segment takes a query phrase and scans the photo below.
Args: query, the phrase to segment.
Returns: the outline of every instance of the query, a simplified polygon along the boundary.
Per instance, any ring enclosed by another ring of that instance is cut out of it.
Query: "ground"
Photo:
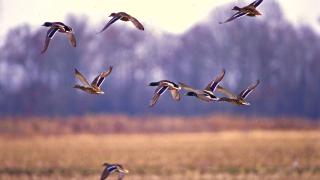
[[[99,179],[103,162],[116,162],[121,163],[131,172],[124,178],[134,180],[143,179],[147,180],[170,179],[174,180],[197,179],[209,180],[216,179],[309,179],[320,179],[320,131],[223,131],[214,133],[180,133],[158,134],[126,134],[92,135],[88,134],[21,137],[0,137],[0,179],[91,179]],[[117,179],[114,174],[110,179]]]

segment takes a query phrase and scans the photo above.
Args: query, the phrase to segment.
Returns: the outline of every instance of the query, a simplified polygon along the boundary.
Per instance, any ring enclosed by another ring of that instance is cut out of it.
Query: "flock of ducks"
[[[151,82],[148,86],[155,86],[156,88],[152,99],[149,106],[152,107],[156,104],[162,94],[167,90],[169,90],[174,100],[179,101],[181,98],[179,91],[183,89],[186,91],[185,96],[192,96],[202,101],[209,102],[215,101],[219,102],[220,101],[227,102],[238,105],[249,105],[251,104],[244,99],[257,87],[260,81],[259,80],[254,84],[243,90],[237,95],[231,92],[225,88],[219,85],[225,74],[224,68],[221,73],[217,76],[203,89],[196,89],[184,83],[180,82],[177,84],[168,80],[163,80],[156,82]],[[73,87],[90,94],[104,94],[104,92],[101,88],[101,86],[107,76],[111,74],[113,67],[111,66],[105,71],[100,73],[91,83],[81,74],[79,70],[75,69],[75,77],[80,81],[82,85],[77,84]],[[43,49],[41,54],[45,53],[48,49],[50,43],[56,33],[59,32],[65,34],[73,47],[77,46],[76,38],[71,27],[61,22],[45,22],[42,26],[48,27],[49,29],[47,33]],[[221,24],[229,22],[243,16],[249,16],[254,17],[262,14],[256,9],[260,5],[263,0],[257,0],[246,6],[241,8],[235,5],[232,10],[237,11],[237,12],[224,22],[218,22]],[[103,32],[107,29],[114,23],[119,20],[127,22],[130,21],[139,30],[144,31],[143,25],[134,17],[124,12],[120,12],[116,13],[111,13],[108,17],[112,17],[98,34]],[[119,173],[118,180],[122,180],[129,171],[123,168],[123,166],[119,164],[114,164],[104,163],[103,166],[105,167],[101,175],[101,180],[105,180],[109,175],[115,172]],[[225,97],[218,97],[214,94],[215,90],[225,95]]]

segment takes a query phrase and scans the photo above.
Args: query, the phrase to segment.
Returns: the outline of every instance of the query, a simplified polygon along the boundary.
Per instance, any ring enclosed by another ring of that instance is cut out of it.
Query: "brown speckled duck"
[[[110,74],[112,70],[112,66],[110,66],[108,70],[99,74],[91,83],[92,84],[89,84],[86,78],[76,69],[75,70],[75,76],[81,81],[83,85],[78,85],[78,84],[73,87],[79,89],[80,89],[88,93],[93,94],[104,94],[100,86],[101,86],[105,78],[106,77]]]
[[[240,95],[236,95],[232,93],[223,87],[219,85],[217,88],[217,91],[222,93],[226,95],[228,97],[222,97],[218,100],[221,101],[223,101],[231,103],[237,105],[249,105],[251,104],[244,99],[259,85],[260,81],[258,79],[257,82],[254,84],[245,89],[238,94]]]
[[[213,80],[210,82],[204,90],[198,90],[191,87],[185,84],[180,82],[179,85],[188,92],[184,95],[189,96],[193,96],[203,101],[209,102],[213,101],[217,101],[220,99],[213,94],[213,93],[220,82],[223,78],[225,74],[225,70],[223,69],[221,73]]]
[[[119,173],[118,180],[122,180],[124,178],[125,174],[129,173],[129,171],[123,168],[124,167],[120,164],[114,164],[104,163],[103,166],[105,167],[101,175],[100,180],[105,180],[110,174],[115,172]]]
[[[257,0],[247,6],[241,8],[237,6],[234,6],[232,10],[239,11],[236,13],[228,19],[227,20],[223,22],[218,22],[221,24],[229,22],[237,18],[244,16],[249,16],[253,17],[261,15],[261,13],[255,8],[258,7],[260,5],[263,0]]]
[[[45,53],[48,48],[49,44],[51,40],[54,36],[57,33],[55,32],[65,33],[70,42],[73,47],[76,47],[76,39],[73,33],[73,29],[69,26],[68,26],[61,22],[46,22],[41,26],[49,27],[49,29],[47,32],[46,38],[43,50],[42,49],[41,54]]]
[[[148,85],[151,86],[158,86],[155,91],[154,94],[154,95],[150,103],[150,107],[153,107],[157,102],[160,96],[167,90],[169,90],[170,91],[173,98],[174,99],[179,102],[180,98],[179,90],[181,90],[181,87],[173,82],[168,80],[162,80],[157,82],[152,82]]]
[[[137,29],[138,27],[138,29],[143,31],[144,29],[143,25],[135,18],[132,16],[124,12],[120,12],[116,13],[112,13],[108,16],[113,18],[104,26],[104,27],[100,32],[100,33],[104,31],[111,25],[118,20],[126,21],[130,21],[134,24]]]

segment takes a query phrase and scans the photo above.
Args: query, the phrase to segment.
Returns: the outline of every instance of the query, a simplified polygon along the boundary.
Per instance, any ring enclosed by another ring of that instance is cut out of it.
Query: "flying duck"
[[[101,73],[89,84],[86,78],[76,69],[75,70],[75,76],[81,81],[83,85],[79,85],[77,84],[73,87],[79,89],[80,89],[88,93],[93,94],[104,94],[103,90],[102,92],[100,85],[101,86],[105,78],[106,77],[110,74],[112,70],[112,66],[110,66],[108,70]]]
[[[124,12],[120,12],[116,13],[112,13],[108,16],[113,18],[104,26],[104,27],[99,33],[103,32],[105,30],[111,25],[118,20],[126,21],[130,21],[134,24],[137,29],[138,27],[138,29],[143,31],[144,29],[143,25],[135,18],[128,14]]]
[[[257,82],[254,84],[245,89],[238,94],[240,95],[235,95],[227,90],[221,86],[219,85],[216,90],[226,95],[228,97],[222,97],[218,100],[220,101],[224,101],[238,105],[249,105],[251,104],[244,99],[257,87],[260,82],[258,79]]]
[[[213,80],[210,82],[204,90],[198,90],[191,87],[183,83],[179,82],[179,85],[188,92],[184,95],[189,96],[194,96],[199,99],[203,101],[209,102],[213,101],[217,101],[220,99],[213,94],[213,93],[220,82],[223,78],[225,74],[225,70],[223,69],[221,73]]]
[[[49,27],[49,29],[47,32],[47,33],[43,50],[41,52],[42,55],[48,48],[50,41],[54,36],[56,33],[57,32],[65,33],[70,42],[73,47],[76,47],[76,39],[73,33],[73,29],[69,26],[68,26],[61,22],[46,22],[41,26]]]
[[[171,81],[166,80],[162,80],[160,81],[156,82],[152,82],[148,85],[151,86],[158,86],[154,92],[154,95],[150,103],[150,107],[153,107],[155,105],[159,98],[167,89],[170,90],[173,99],[174,99],[179,102],[180,98],[179,90],[181,90],[181,87],[173,82]]]
[[[259,5],[260,5],[263,0],[257,0],[247,6],[241,8],[237,6],[234,6],[232,10],[239,11],[236,13],[228,19],[227,20],[223,22],[219,22],[219,24],[221,24],[229,22],[237,18],[244,16],[250,16],[252,17],[257,16],[262,14],[256,9]]]
[[[129,171],[123,168],[123,166],[119,164],[112,164],[104,163],[103,166],[105,167],[101,175],[100,180],[104,180],[112,173],[117,172],[119,173],[118,180],[122,180],[124,178],[125,174],[129,173]]]

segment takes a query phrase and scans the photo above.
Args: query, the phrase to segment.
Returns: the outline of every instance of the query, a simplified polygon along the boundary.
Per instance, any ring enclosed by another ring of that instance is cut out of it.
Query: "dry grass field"
[[[320,132],[315,130],[301,131],[287,131],[252,130],[248,131],[225,131],[210,133],[170,133],[154,134],[150,133],[134,134],[107,134],[103,135],[91,134],[70,134],[47,136],[14,137],[4,136],[0,137],[0,180],[15,179],[23,180],[28,179],[98,179],[102,168],[101,164],[105,161],[122,163],[131,171],[125,179],[136,180],[140,179],[147,180],[184,180],[241,179],[246,180],[265,179],[316,180],[320,179]],[[109,179],[117,179],[115,175]]]

